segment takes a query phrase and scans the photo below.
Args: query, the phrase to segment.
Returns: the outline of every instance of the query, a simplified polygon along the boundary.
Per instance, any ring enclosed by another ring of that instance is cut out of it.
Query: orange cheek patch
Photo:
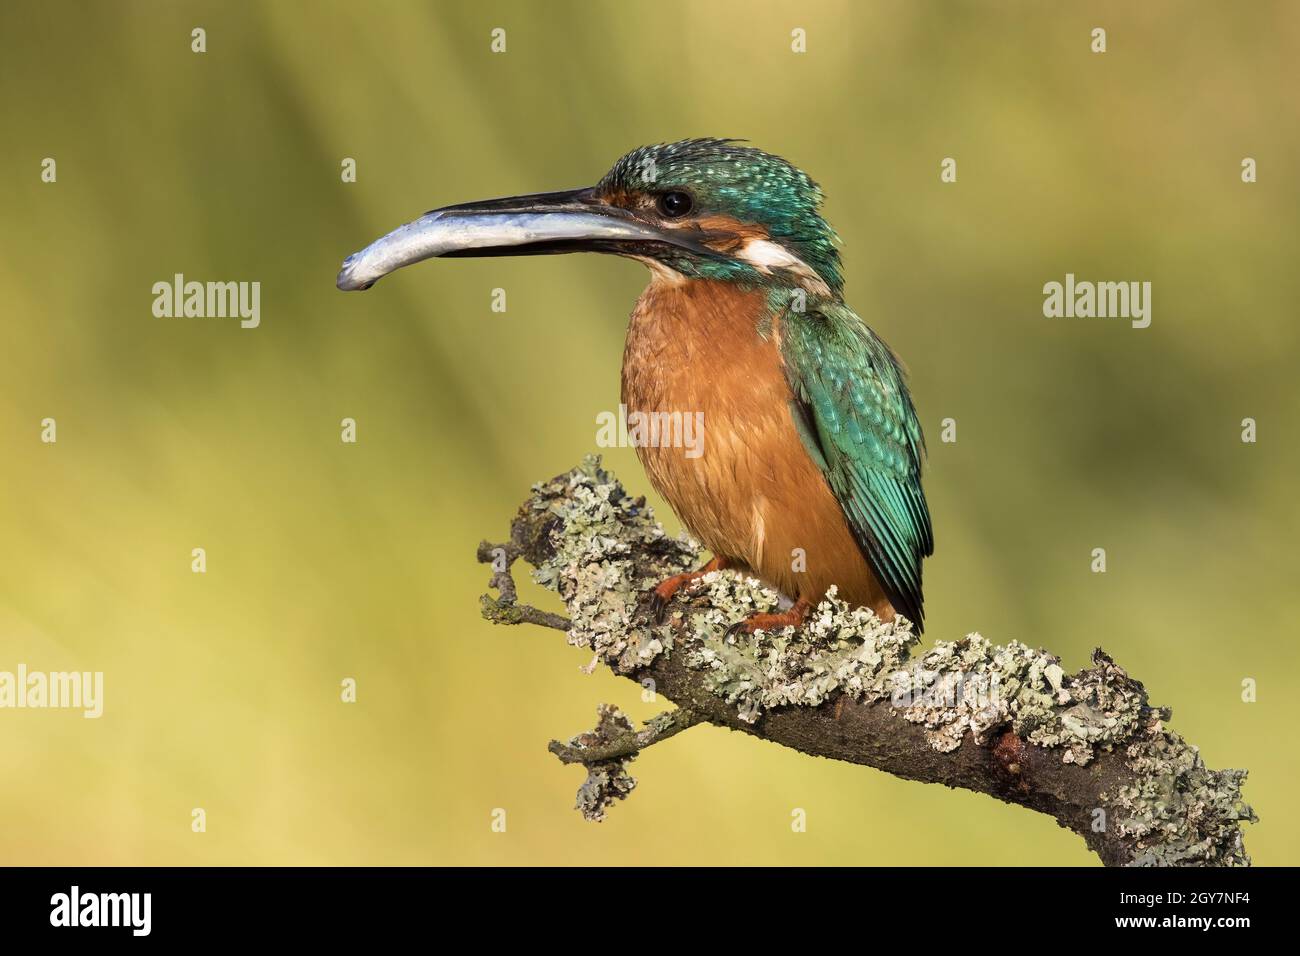
[[[730,255],[743,247],[745,243],[753,239],[766,240],[770,238],[766,229],[759,225],[741,222],[733,217],[721,214],[712,214],[692,220],[691,225],[706,234],[705,245],[717,252]]]

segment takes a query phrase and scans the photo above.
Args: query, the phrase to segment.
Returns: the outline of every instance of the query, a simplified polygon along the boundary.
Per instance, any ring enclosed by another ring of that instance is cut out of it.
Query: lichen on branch
[[[633,497],[590,456],[580,467],[533,487],[503,546],[481,545],[480,561],[508,560],[491,578],[499,596],[484,595],[484,616],[502,623],[537,623],[566,630],[569,643],[594,652],[588,670],[602,664],[675,700],[681,709],[659,718],[672,732],[636,731],[620,712],[603,704],[597,729],[551,748],[567,762],[583,762],[589,774],[578,801],[586,817],[600,820],[611,800],[625,798],[635,784],[625,766],[638,752],[700,720],[736,729],[809,753],[869,765],[903,777],[971,789],[1053,815],[1061,825],[1080,833],[1107,864],[1172,865],[1246,865],[1239,823],[1256,819],[1239,792],[1246,771],[1206,769],[1196,749],[1166,728],[1169,710],[1150,707],[1144,688],[1098,648],[1091,668],[1068,676],[1055,656],[1016,641],[1000,647],[974,633],[914,656],[919,640],[905,621],[887,622],[828,593],[802,627],[747,635],[728,631],[737,620],[776,607],[781,597],[753,577],[728,571],[713,571],[675,596],[663,621],[650,619],[645,595],[661,580],[704,563],[699,546],[687,537],[669,537],[641,497]],[[518,604],[509,567],[519,557],[531,564],[535,581],[559,594],[568,618]]]

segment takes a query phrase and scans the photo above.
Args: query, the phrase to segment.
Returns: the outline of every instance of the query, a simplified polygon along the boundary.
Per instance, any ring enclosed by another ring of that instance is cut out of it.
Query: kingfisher
[[[429,258],[598,252],[633,258],[647,265],[651,279],[631,313],[622,365],[622,401],[630,416],[702,415],[704,446],[691,456],[669,442],[633,442],[650,480],[688,530],[713,556],[702,568],[661,581],[647,597],[659,617],[679,590],[714,570],[731,569],[756,576],[786,597],[775,611],[753,614],[734,627],[749,633],[800,625],[833,585],[842,599],[890,621],[901,615],[919,631],[923,627],[922,561],[933,552],[933,528],[921,482],[924,439],[901,362],[888,345],[846,303],[838,237],[821,213],[822,189],[788,161],[733,139],[701,138],[638,148],[622,156],[595,186],[445,206],[426,213],[345,259],[337,280],[339,290],[364,290],[395,269]]]

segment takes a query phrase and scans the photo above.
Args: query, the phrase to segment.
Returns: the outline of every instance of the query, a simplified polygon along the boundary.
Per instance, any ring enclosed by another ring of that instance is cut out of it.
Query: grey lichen
[[[633,752],[622,756],[583,762],[588,774],[577,792],[576,807],[587,821],[599,822],[604,820],[607,807],[615,801],[626,799],[638,782],[626,769],[627,765],[637,755]],[[635,725],[616,706],[601,703],[598,707],[598,723],[594,730],[571,738],[565,746],[572,751],[580,752],[587,749],[603,748],[617,738],[635,734]]]
[[[1058,756],[1060,764],[1089,765],[1102,753],[1121,755],[1130,778],[1104,799],[1137,864],[1248,864],[1238,823],[1257,819],[1240,797],[1245,771],[1206,769],[1196,749],[1163,727],[1169,712],[1149,706],[1144,688],[1098,649],[1092,667],[1068,676],[1056,656],[1017,642],[998,647],[976,633],[954,642],[940,642],[916,659],[911,656],[918,640],[907,621],[887,622],[828,593],[801,628],[751,634],[729,631],[731,625],[757,611],[776,609],[781,597],[754,578],[732,572],[711,572],[676,596],[667,622],[650,622],[642,608],[644,594],[665,577],[700,565],[699,547],[687,537],[669,538],[642,499],[629,497],[593,456],[578,469],[536,486],[525,509],[548,517],[546,550],[532,556],[536,581],[559,592],[568,609],[568,642],[595,651],[591,667],[602,661],[619,673],[632,676],[665,655],[679,654],[687,667],[700,674],[702,689],[726,702],[744,723],[755,726],[766,712],[781,708],[822,706],[839,696],[873,705],[886,701],[895,716],[923,728],[927,744],[940,754],[989,743],[995,732]],[[588,777],[579,793],[579,807],[590,819],[600,819],[611,800],[624,798],[636,784],[625,768],[630,757],[586,762]],[[601,722],[609,734],[631,732],[631,724],[618,710],[601,708]]]
[[[575,806],[586,820],[593,822],[603,822],[606,809],[615,799],[624,800],[635,787],[637,781],[626,771],[626,764],[632,757],[598,762],[587,766],[587,777],[579,789]]]
[[[997,647],[976,633],[956,642],[941,642],[917,660],[909,660],[918,639],[906,622],[884,622],[867,609],[850,607],[830,592],[801,629],[750,635],[728,634],[729,624],[755,610],[773,606],[777,596],[753,579],[716,573],[706,576],[708,610],[692,615],[692,640],[688,646],[687,664],[708,671],[707,687],[737,707],[741,718],[754,723],[765,710],[788,705],[818,706],[837,692],[871,703],[888,698],[903,719],[924,726],[930,746],[943,753],[958,748],[968,732],[977,744],[985,743],[990,732],[1009,726],[1032,744],[1061,749],[1063,762],[1088,764],[1098,747],[1109,747],[1132,736],[1146,701],[1144,695],[1109,680],[1119,669],[1087,671],[1078,678],[1067,678],[1056,657],[1017,642]]]
[[[896,675],[897,703],[904,719],[925,725],[932,746],[944,752],[958,747],[968,729],[976,743],[985,743],[990,732],[1007,727],[1024,740],[1043,748],[1060,748],[1062,762],[1084,765],[1092,760],[1098,747],[1107,749],[1132,736],[1147,700],[1139,685],[1130,688],[1118,678],[1126,676],[1103,655],[1097,669],[1066,677],[1057,657],[1014,640],[1005,646],[995,646],[976,633],[956,642],[940,642],[905,673]]]
[[[534,486],[530,507],[558,517],[550,542],[554,555],[533,570],[535,581],[556,591],[568,606],[572,625],[568,633],[569,644],[593,649],[597,661],[603,660],[624,674],[648,663],[672,642],[671,628],[661,627],[658,634],[642,635],[634,624],[638,601],[646,588],[658,582],[639,565],[639,558],[648,551],[660,557],[654,570],[662,576],[687,569],[698,556],[698,547],[684,539],[670,539],[642,498],[631,498],[614,478],[600,468],[600,458],[588,455],[581,466],[568,474]]]
[[[918,640],[909,628],[882,621],[867,609],[851,608],[832,592],[819,604],[801,629],[785,628],[777,632],[729,633],[729,625],[756,611],[768,610],[777,605],[778,596],[753,578],[715,571],[702,579],[707,609],[690,615],[691,639],[686,649],[686,664],[705,672],[707,689],[736,706],[740,717],[748,723],[756,722],[765,710],[792,705],[819,706],[837,692],[875,700],[889,695],[888,676],[907,661],[909,648]]]
[[[1121,833],[1134,839],[1136,851],[1132,866],[1249,866],[1251,861],[1245,850],[1240,822],[1258,822],[1253,809],[1243,801],[1241,789],[1248,772],[1239,769],[1211,770],[1204,765],[1197,748],[1163,726],[1170,712],[1158,708],[1147,713],[1144,730],[1126,749],[1128,766],[1135,771],[1134,784],[1120,788],[1115,800],[1124,813],[1118,824]]]

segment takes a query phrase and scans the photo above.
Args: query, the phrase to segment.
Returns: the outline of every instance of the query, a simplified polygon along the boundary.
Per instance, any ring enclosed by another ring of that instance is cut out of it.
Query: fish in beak
[[[698,229],[668,229],[636,212],[605,202],[593,188],[520,196],[450,206],[434,210],[398,228],[344,260],[336,285],[343,291],[367,290],[380,278],[400,268],[433,257],[449,257],[552,254],[591,251],[649,258],[666,245],[692,250],[696,255],[717,255],[700,243],[704,237]]]

